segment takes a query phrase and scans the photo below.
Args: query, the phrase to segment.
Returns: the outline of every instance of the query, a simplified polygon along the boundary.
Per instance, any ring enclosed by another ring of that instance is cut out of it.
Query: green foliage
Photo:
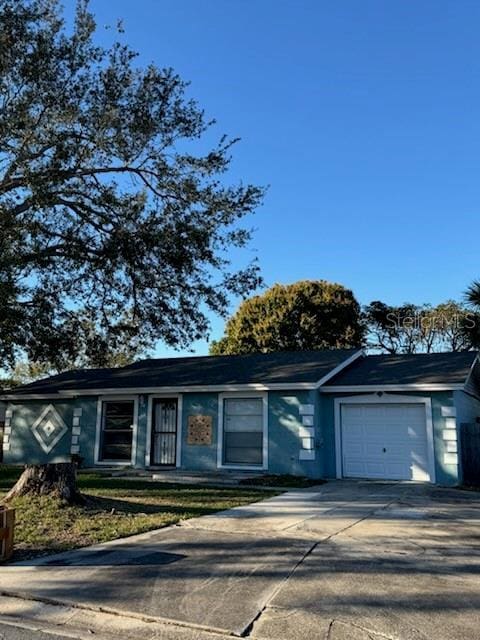
[[[363,330],[360,319],[360,308],[352,292],[338,284],[319,281],[302,281],[289,285],[276,284],[263,294],[251,298],[242,303],[235,315],[228,320],[223,338],[211,345],[210,353],[214,355],[280,351],[313,350],[336,348],[357,347],[362,344]]]
[[[472,282],[472,284],[468,288],[466,292],[466,298],[467,302],[477,308],[480,308],[480,281],[477,280]]]
[[[376,350],[392,354],[401,353],[459,351],[471,348],[473,344],[472,339],[472,329],[478,325],[477,316],[467,306],[452,300],[434,306],[426,304],[418,305],[408,303],[398,306],[388,305],[380,301],[374,301],[365,307],[363,311],[368,337],[368,346]]]
[[[99,333],[93,323],[88,323],[77,318],[80,324],[81,331],[74,331],[75,325],[71,322],[64,326],[65,331],[71,330],[71,348],[58,354],[53,363],[46,360],[35,361],[24,359],[18,359],[13,366],[5,366],[5,376],[0,379],[0,388],[5,390],[56,374],[64,370],[94,367],[122,367],[130,364],[138,358],[146,355],[144,344],[141,336],[126,330],[123,335],[113,332],[108,337]]]
[[[31,382],[38,379],[44,378],[54,373],[48,363],[40,363],[25,361],[19,361],[9,371],[9,376],[0,380],[0,387],[3,390],[8,389]]]
[[[0,462],[0,503],[1,501],[1,495],[4,491],[6,493],[16,482],[20,476],[24,468],[23,466],[14,466],[2,464]]]
[[[470,322],[467,324],[465,332],[472,347],[476,349],[480,349],[480,281],[477,280],[472,283],[467,290],[466,295],[466,300],[471,308],[471,313]]]
[[[24,352],[33,361],[48,362],[60,368],[80,355],[101,365],[115,352],[137,339],[140,351],[160,339],[172,346],[184,346],[208,332],[207,310],[223,314],[230,294],[245,295],[260,283],[255,262],[236,272],[229,263],[230,247],[244,247],[250,239],[249,232],[239,227],[239,220],[257,209],[264,191],[253,185],[224,185],[220,179],[228,169],[233,141],[223,136],[215,147],[205,152],[202,138],[210,124],[197,104],[186,97],[186,83],[170,69],[135,66],[136,53],[119,41],[107,50],[94,43],[95,21],[85,0],[79,2],[73,31],[66,30],[58,0],[0,0],[0,291],[0,364]]]

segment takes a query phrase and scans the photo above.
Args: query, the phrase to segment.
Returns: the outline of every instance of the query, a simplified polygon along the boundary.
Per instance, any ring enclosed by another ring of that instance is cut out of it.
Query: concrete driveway
[[[147,620],[165,620],[194,629],[259,638],[281,639],[378,640],[385,638],[407,640],[474,640],[480,637],[480,493],[443,489],[426,485],[340,481],[329,483],[312,490],[292,491],[275,498],[147,534],[37,561],[5,567],[0,570],[0,591],[86,608],[101,609]]]

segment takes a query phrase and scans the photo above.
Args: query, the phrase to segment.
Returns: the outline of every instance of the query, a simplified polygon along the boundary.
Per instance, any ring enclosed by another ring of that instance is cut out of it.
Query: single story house
[[[121,368],[75,370],[40,380],[0,394],[0,420],[4,420],[3,462],[18,464],[68,461],[73,456],[80,456],[85,467],[126,466],[142,469],[173,467],[194,471],[241,470],[324,478],[343,477],[412,480],[452,485],[462,481],[458,426],[463,422],[475,422],[480,413],[479,360],[475,352],[398,355],[367,355],[361,350],[332,350],[227,356],[188,357],[144,360]]]

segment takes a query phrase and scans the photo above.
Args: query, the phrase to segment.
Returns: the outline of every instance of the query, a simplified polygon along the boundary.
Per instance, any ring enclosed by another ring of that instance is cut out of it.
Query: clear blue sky
[[[447,1],[262,0],[90,0],[104,39],[109,37],[102,27],[122,17],[126,31],[124,39],[141,53],[140,61],[171,67],[191,83],[190,93],[218,123],[214,131],[243,138],[234,151],[232,177],[270,186],[265,203],[250,223],[256,228],[251,252],[243,255],[244,261],[257,254],[267,284],[317,278],[339,282],[352,289],[362,304],[378,298],[390,303],[431,302],[460,297],[473,278],[480,277],[479,224],[480,194],[480,3],[476,0]],[[213,337],[221,336],[224,321],[213,318]],[[207,353],[206,343],[195,344],[196,353]],[[74,2],[65,2],[69,11]]]

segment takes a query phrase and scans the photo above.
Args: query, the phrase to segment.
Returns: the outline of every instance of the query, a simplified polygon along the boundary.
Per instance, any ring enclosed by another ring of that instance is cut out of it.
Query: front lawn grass
[[[140,533],[177,523],[181,520],[208,514],[260,500],[279,492],[263,491],[234,487],[220,488],[191,485],[179,485],[138,480],[127,480],[120,478],[107,478],[94,474],[78,476],[78,487],[87,500],[86,506],[63,506],[60,501],[49,496],[31,496],[18,498],[7,505],[16,508],[15,549],[13,561],[28,559],[36,556],[64,551]],[[18,470],[0,466],[0,500],[19,475]]]

